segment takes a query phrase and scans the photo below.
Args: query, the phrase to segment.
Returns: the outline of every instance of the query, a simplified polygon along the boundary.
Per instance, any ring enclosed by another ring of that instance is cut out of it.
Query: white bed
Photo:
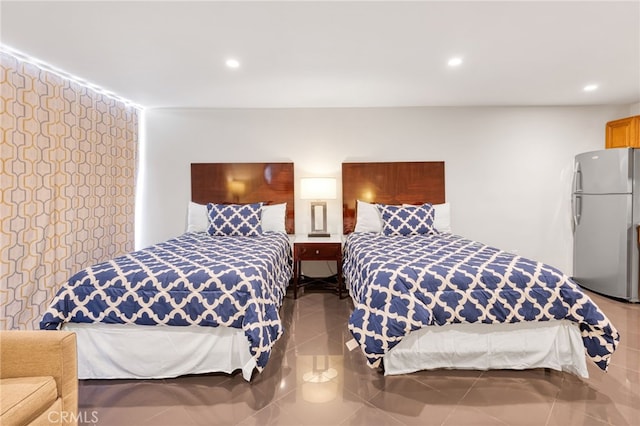
[[[411,295],[426,276],[433,277],[431,283],[445,282],[453,272],[442,263],[427,272],[419,267],[413,267],[409,240],[381,241],[377,251],[371,251],[364,239],[356,240],[357,253],[352,253],[349,241],[353,235],[395,235],[394,222],[411,229],[407,216],[416,221],[416,229],[405,234],[424,233],[417,228],[426,224],[443,236],[451,235],[451,209],[444,196],[444,162],[393,162],[389,163],[342,163],[343,199],[343,231],[345,235],[345,281],[355,305],[349,326],[354,336],[353,346],[359,345],[371,367],[384,366],[384,375],[395,375],[435,369],[469,369],[478,370],[547,368],[588,378],[587,357],[606,372],[610,354],[615,350],[619,336],[605,315],[600,321],[591,317],[588,325],[575,320],[583,302],[586,310],[597,309],[586,296],[582,296],[568,284],[563,290],[579,298],[563,303],[569,313],[554,318],[549,315],[541,320],[515,320],[488,323],[487,318],[494,314],[476,307],[475,299],[467,298],[472,310],[478,309],[478,321],[441,321],[448,315],[458,314],[461,308],[444,302],[444,292],[437,295],[439,304],[432,301],[431,294]],[[479,268],[470,266],[459,271],[461,287],[448,283],[460,298],[468,297],[466,291],[481,280],[470,272]],[[438,318],[434,325],[416,329],[426,318],[420,309],[442,309],[429,314]],[[463,264],[467,251],[451,251],[446,265]],[[412,211],[421,209],[430,201],[429,212],[421,219]],[[438,247],[434,244],[434,253],[446,253],[447,242]],[[545,313],[561,305],[559,301],[553,308],[541,307]],[[473,275],[468,287],[464,288],[464,280]],[[534,299],[533,303],[545,304],[544,299]],[[560,271],[550,273],[561,279]]]
[[[294,233],[293,163],[195,163],[191,165],[192,201],[188,207],[186,234],[105,263],[94,270],[89,267],[73,285],[64,284],[41,322],[41,328],[51,329],[60,328],[75,332],[78,340],[78,375],[80,379],[155,379],[214,372],[231,373],[240,370],[244,379],[249,381],[254,371],[261,371],[268,359],[272,346],[283,333],[278,313],[291,275],[291,251],[287,234]],[[242,182],[245,194],[229,194],[228,181]]]

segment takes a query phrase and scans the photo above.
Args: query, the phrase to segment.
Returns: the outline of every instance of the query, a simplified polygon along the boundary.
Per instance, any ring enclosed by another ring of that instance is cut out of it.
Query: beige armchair
[[[20,425],[36,425],[47,424],[76,425],[78,421],[78,391],[76,337],[74,333],[61,331],[10,330],[0,332],[0,422],[3,426]]]

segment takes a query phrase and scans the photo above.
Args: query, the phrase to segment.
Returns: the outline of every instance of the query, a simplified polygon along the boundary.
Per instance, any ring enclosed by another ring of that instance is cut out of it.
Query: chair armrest
[[[20,330],[0,330],[0,378],[8,378],[42,376],[51,376],[55,379],[58,392],[58,396],[62,398],[62,410],[77,413],[78,407],[78,386],[76,336],[74,332],[60,331]]]

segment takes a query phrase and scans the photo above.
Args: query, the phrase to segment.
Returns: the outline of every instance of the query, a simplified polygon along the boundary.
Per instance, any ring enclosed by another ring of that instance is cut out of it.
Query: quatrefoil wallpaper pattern
[[[62,282],[82,268],[132,250],[134,243],[134,205],[138,124],[138,111],[132,107],[5,53],[0,53],[1,166],[0,233],[1,284],[0,289],[0,329],[37,329],[40,318]]]

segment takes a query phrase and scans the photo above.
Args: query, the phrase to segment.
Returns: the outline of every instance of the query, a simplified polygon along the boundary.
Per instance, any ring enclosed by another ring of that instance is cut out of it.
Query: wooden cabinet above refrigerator
[[[640,148],[640,115],[638,115],[608,122],[606,125],[606,148],[616,148],[627,147]]]

